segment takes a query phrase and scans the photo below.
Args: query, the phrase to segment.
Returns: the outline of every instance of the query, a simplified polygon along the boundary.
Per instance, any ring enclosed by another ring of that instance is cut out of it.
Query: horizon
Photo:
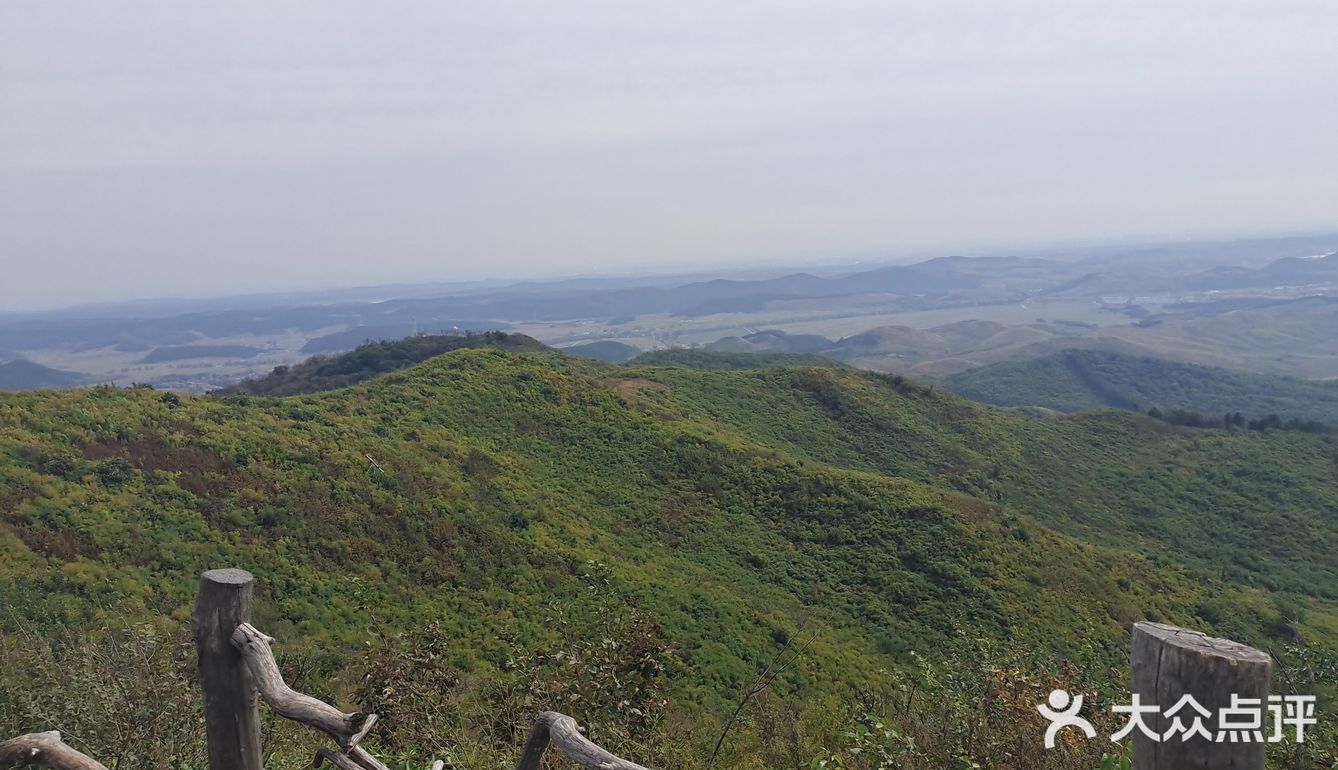
[[[281,6],[252,2],[184,10],[144,0],[111,9],[66,2],[8,2],[0,10],[0,305],[19,311],[156,296],[223,296],[295,289],[586,273],[668,272],[849,259],[849,254],[972,253],[1009,243],[1216,238],[1331,228],[1338,193],[1337,62],[1325,53],[1338,8],[1312,3],[1163,4],[1142,0],[1117,7],[1052,0],[1022,8],[969,0],[926,7],[909,2],[820,6],[795,0],[766,8],[652,2],[631,11],[590,0],[556,9],[536,3],[412,5],[393,12],[299,0]]]
[[[350,292],[441,287],[443,294],[425,294],[424,298],[453,296],[470,290],[501,289],[530,284],[543,285],[582,280],[661,280],[683,277],[686,283],[720,278],[738,280],[761,275],[779,276],[809,272],[833,275],[900,265],[912,265],[937,259],[1005,257],[1075,259],[1055,254],[1065,250],[1113,250],[1186,245],[1333,237],[1338,248],[1338,227],[1288,232],[1254,232],[1237,235],[1172,238],[1085,239],[978,250],[948,250],[941,253],[919,252],[857,258],[851,255],[819,264],[803,257],[722,264],[714,267],[666,266],[596,272],[555,272],[508,276],[484,273],[472,278],[427,277],[378,283],[356,284],[334,282],[324,285],[271,286],[252,291],[213,293],[146,294],[121,298],[12,308],[0,305],[0,319],[30,316],[58,316],[63,313],[86,312],[140,305],[225,303],[229,301],[303,301],[306,296]],[[370,299],[311,301],[314,306],[338,302],[376,302]],[[382,300],[395,299],[399,296],[388,292]]]

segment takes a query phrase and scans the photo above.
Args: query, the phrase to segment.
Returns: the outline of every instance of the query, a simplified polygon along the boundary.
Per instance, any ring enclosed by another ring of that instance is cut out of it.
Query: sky
[[[6,0],[0,4],[0,310],[23,310],[96,301],[378,284],[648,271],[983,252],[1027,244],[1311,232],[1338,227],[1338,4],[1328,0],[882,0],[875,2],[770,0],[449,0],[277,0],[183,3],[178,0]]]

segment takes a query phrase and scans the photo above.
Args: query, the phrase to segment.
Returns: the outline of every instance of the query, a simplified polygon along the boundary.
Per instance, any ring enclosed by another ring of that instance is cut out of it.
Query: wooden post
[[[200,683],[202,689],[210,770],[262,770],[262,760],[256,686],[240,652],[231,643],[232,634],[240,624],[249,622],[254,579],[250,573],[239,569],[216,569],[203,572],[192,618],[192,628],[197,645]]]
[[[1257,699],[1265,716],[1273,662],[1268,654],[1243,644],[1160,623],[1140,622],[1133,627],[1131,665],[1132,692],[1139,695],[1142,705],[1159,705],[1161,713],[1143,718],[1150,729],[1164,736],[1177,716],[1186,728],[1201,716],[1191,708],[1182,708],[1175,717],[1165,717],[1165,712],[1187,694],[1213,715],[1202,719],[1202,724],[1215,737],[1217,733],[1219,708],[1230,706],[1232,693],[1243,699]],[[1133,766],[1137,770],[1263,770],[1265,766],[1265,743],[1211,742],[1198,735],[1187,741],[1179,734],[1157,743],[1135,728]],[[1271,729],[1265,717],[1262,728],[1265,739]]]

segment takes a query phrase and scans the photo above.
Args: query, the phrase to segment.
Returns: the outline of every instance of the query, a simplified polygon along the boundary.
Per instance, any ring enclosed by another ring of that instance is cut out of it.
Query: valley
[[[639,351],[684,347],[763,352],[818,352],[869,370],[940,376],[987,364],[1040,357],[1067,348],[1082,348],[1313,379],[1338,377],[1338,353],[1330,343],[1338,332],[1338,236],[1073,251],[1023,257],[942,257],[907,265],[863,266],[788,274],[775,270],[739,277],[629,277],[459,288],[389,287],[381,300],[358,299],[357,292],[285,300],[238,298],[228,310],[185,301],[66,311],[0,319],[0,362],[20,360],[80,375],[86,382],[145,383],[187,391],[209,391],[319,353],[347,351],[368,340],[391,340],[413,335],[489,330],[516,331],[554,347],[599,343],[627,346],[623,359]],[[820,349],[792,350],[789,334],[825,337]]]

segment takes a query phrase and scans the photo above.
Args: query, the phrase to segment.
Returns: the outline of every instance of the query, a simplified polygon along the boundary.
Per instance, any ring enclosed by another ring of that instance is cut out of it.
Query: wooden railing
[[[23,735],[7,741],[0,743],[0,767],[5,769],[29,766],[52,768],[56,770],[108,770],[102,764],[71,748],[62,742],[61,735],[57,730]]]
[[[363,712],[345,713],[320,700],[294,690],[284,681],[271,649],[273,640],[249,623],[255,578],[241,569],[221,569],[203,573],[192,619],[203,697],[210,770],[263,770],[257,697],[276,713],[328,736],[335,744],[315,751],[315,767],[327,762],[342,770],[389,770],[360,744],[378,723],[376,714]],[[1188,695],[1214,712],[1228,704],[1231,695],[1267,702],[1272,666],[1271,658],[1259,650],[1185,629],[1154,623],[1137,623],[1132,631],[1131,688],[1146,703],[1160,703],[1169,695]],[[1182,742],[1155,743],[1138,733],[1134,745],[1134,770],[1263,770],[1265,762],[1263,743],[1216,742],[1199,736]],[[593,770],[644,770],[648,768],[613,755],[586,738],[573,718],[551,711],[538,715],[516,769],[537,770],[550,745],[581,766]],[[64,744],[56,731],[25,735],[0,743],[0,770],[30,765],[61,770],[108,770],[103,765]],[[436,761],[431,770],[442,770],[444,762]]]
[[[202,575],[192,618],[192,631],[197,644],[199,677],[202,690],[210,770],[263,770],[258,698],[277,714],[328,736],[336,746],[317,749],[314,764],[317,768],[327,761],[342,770],[390,770],[360,744],[378,722],[376,714],[364,712],[345,713],[320,700],[292,689],[283,678],[271,648],[274,640],[249,623],[255,582],[252,574],[240,569],[209,570]],[[551,745],[581,766],[594,770],[648,770],[641,765],[619,758],[585,738],[575,720],[558,712],[544,712],[537,717],[516,770],[538,770],[545,751]],[[57,770],[108,770],[102,764],[64,744],[58,731],[25,735],[0,743],[0,770],[32,765]],[[442,770],[444,762],[436,761],[431,770]]]

